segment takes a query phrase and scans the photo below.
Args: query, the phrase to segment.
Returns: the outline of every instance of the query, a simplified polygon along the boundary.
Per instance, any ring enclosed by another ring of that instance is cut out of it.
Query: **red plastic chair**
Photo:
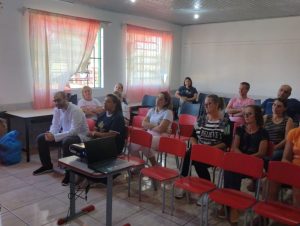
[[[258,181],[258,185],[254,196],[248,193],[228,188],[220,188],[213,191],[209,194],[209,198],[215,202],[238,210],[245,211],[245,224],[247,219],[247,215],[250,211],[253,205],[257,202],[260,185],[260,180],[263,175],[263,160],[259,158],[249,155],[233,152],[226,152],[224,156],[224,160],[223,162],[222,169],[228,171],[245,175]]]
[[[179,116],[178,123],[181,124],[190,125],[194,125],[196,123],[197,119],[197,117],[193,115],[186,114],[182,114]]]
[[[132,123],[132,127],[138,128],[142,128],[142,123],[145,117],[146,116],[137,115],[133,117]]]
[[[266,200],[258,202],[253,208],[253,211],[257,214],[262,216],[268,218],[285,225],[300,225],[300,208],[278,201],[272,201]],[[269,164],[267,176],[268,181],[273,181],[282,184],[289,185],[296,188],[300,189],[300,166],[291,163],[276,161],[270,161]]]
[[[149,133],[143,130],[132,128],[130,130],[130,136],[129,143],[132,144],[137,144],[142,146],[146,148],[150,151],[150,150],[152,143],[152,135]],[[146,162],[142,159],[138,157],[134,156],[130,156],[130,151],[128,151],[127,155],[120,156],[121,159],[127,160],[132,162],[133,163],[133,167],[131,168],[143,168]],[[131,173],[129,169],[128,171],[129,176],[128,179],[128,197],[130,197],[130,191]]]
[[[178,128],[178,124],[177,123],[173,121],[171,125],[171,136],[173,136],[175,138],[177,134]]]
[[[179,117],[178,124],[178,138],[184,141],[188,141],[191,136],[193,132],[194,126],[197,120],[197,117],[192,115],[185,114],[181,114]]]
[[[138,108],[138,115],[141,116],[146,116],[149,110],[149,108],[145,108],[142,107]]]
[[[95,126],[96,124],[95,120],[88,118],[90,119],[86,119],[87,124],[89,129],[89,131],[94,131],[95,130]]]
[[[163,197],[162,212],[164,212],[165,206],[165,182],[167,182],[176,178],[180,176],[180,169],[174,169],[166,167],[166,163],[164,166],[156,165],[151,167],[145,168],[144,168],[140,171],[139,184],[139,201],[141,201],[141,190],[142,176],[146,176],[163,184]],[[170,154],[174,156],[178,157],[182,159],[184,158],[186,151],[186,144],[183,142],[177,139],[169,137],[161,137],[159,143],[158,152],[163,154]]]
[[[171,204],[172,210],[171,214],[173,215],[174,205],[174,189],[179,188],[189,192],[197,194],[202,197],[203,205],[205,199],[205,195],[210,192],[217,188],[217,185],[205,179],[194,176],[187,176],[176,180],[173,185],[172,194],[172,202]],[[217,167],[221,167],[223,161],[224,155],[224,151],[214,147],[206,145],[200,144],[193,144],[191,152],[191,158],[189,170],[189,175],[192,168],[192,161],[204,163]],[[202,205],[201,210],[201,223],[202,225],[204,220],[203,216]],[[206,215],[207,213],[207,206],[206,204]],[[220,181],[218,179],[218,184]],[[207,217],[204,219],[207,220]]]

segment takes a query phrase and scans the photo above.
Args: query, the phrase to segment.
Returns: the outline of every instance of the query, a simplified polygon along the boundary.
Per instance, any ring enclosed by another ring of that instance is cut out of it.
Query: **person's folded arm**
[[[160,124],[152,128],[152,132],[153,131],[160,133],[167,133],[168,131],[168,129],[171,123],[172,122],[166,119],[163,119],[160,123]]]

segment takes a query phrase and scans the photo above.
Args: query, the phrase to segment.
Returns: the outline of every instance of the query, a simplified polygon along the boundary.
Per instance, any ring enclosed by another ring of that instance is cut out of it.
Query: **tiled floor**
[[[32,171],[40,166],[39,159],[37,154],[33,154],[32,159],[30,163],[22,162],[16,165],[10,166],[4,166],[0,165],[0,204],[2,205],[0,221],[0,226],[19,226],[23,225],[40,226],[44,225],[47,226],[57,225],[57,220],[67,215],[69,202],[68,197],[69,188],[60,185],[63,176],[61,170],[57,168],[56,172],[38,176],[32,176]],[[137,177],[133,178],[132,189],[132,195],[129,199],[127,196],[127,188],[126,175],[124,174],[115,179],[113,191],[113,225],[121,226],[129,222],[132,226],[144,225],[168,225],[166,226],[185,225],[190,226],[199,225],[199,208],[195,203],[193,196],[189,204],[186,199],[175,200],[175,211],[174,216],[170,216],[170,188],[167,189],[167,206],[166,213],[161,213],[161,190],[154,191],[150,186],[150,181],[145,180],[143,188],[145,190],[142,194],[142,201],[138,202],[138,188]],[[97,209],[64,225],[81,226],[105,225],[106,189],[104,185],[99,184],[90,189],[86,200],[79,198],[76,201],[77,209],[82,208],[88,204],[94,204]],[[230,225],[224,220],[216,219],[210,212],[209,217],[209,225]],[[53,159],[55,159],[57,152],[53,151]],[[57,160],[53,160],[56,167]],[[242,217],[240,224],[242,226]],[[80,195],[84,196],[84,192]]]

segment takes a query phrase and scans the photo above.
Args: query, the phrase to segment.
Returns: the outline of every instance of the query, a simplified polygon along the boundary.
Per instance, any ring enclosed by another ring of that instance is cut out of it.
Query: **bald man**
[[[298,118],[300,114],[300,103],[297,99],[291,98],[289,98],[291,94],[292,90],[292,88],[290,85],[284,84],[285,85],[281,85],[279,89],[276,97],[287,101],[287,109],[286,114],[293,119],[294,123],[294,124],[298,126],[299,120]],[[262,104],[262,109],[264,114],[272,114],[272,105],[274,101],[274,99],[272,98],[267,98]]]

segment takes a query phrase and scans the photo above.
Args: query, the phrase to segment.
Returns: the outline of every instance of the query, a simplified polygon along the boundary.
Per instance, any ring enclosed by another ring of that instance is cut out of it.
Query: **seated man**
[[[290,96],[292,91],[292,87],[289,85],[281,85],[281,86],[278,91],[277,96],[277,98],[282,100],[283,101],[287,101],[287,106],[286,115],[292,118],[294,123],[294,126],[297,127],[299,122],[299,120],[298,118],[300,114],[300,103],[297,99],[291,98],[288,97]],[[274,98],[268,98],[263,102],[261,106],[262,108],[263,114],[272,114],[272,107],[274,100]]]
[[[56,93],[54,97],[55,106],[53,115],[52,124],[49,131],[38,136],[37,139],[39,155],[42,165],[41,167],[33,172],[33,175],[38,175],[54,171],[53,170],[53,166],[51,162],[49,147],[51,145],[59,144],[62,145],[63,152],[63,156],[66,157],[71,155],[69,148],[70,144],[79,143],[87,140],[89,138],[87,136],[89,131],[87,125],[85,116],[82,110],[77,106],[67,101],[67,97],[65,93],[61,91]],[[66,174],[65,178],[62,183],[63,185],[67,185],[69,176]]]
[[[247,94],[250,88],[250,84],[246,82],[241,82],[239,88],[239,96],[231,99],[230,100],[226,108],[226,112],[230,115],[230,120],[235,122],[235,121],[239,122],[243,122],[244,121],[243,116],[243,112],[245,107],[249,105],[254,105],[255,103],[255,101],[247,96]]]

